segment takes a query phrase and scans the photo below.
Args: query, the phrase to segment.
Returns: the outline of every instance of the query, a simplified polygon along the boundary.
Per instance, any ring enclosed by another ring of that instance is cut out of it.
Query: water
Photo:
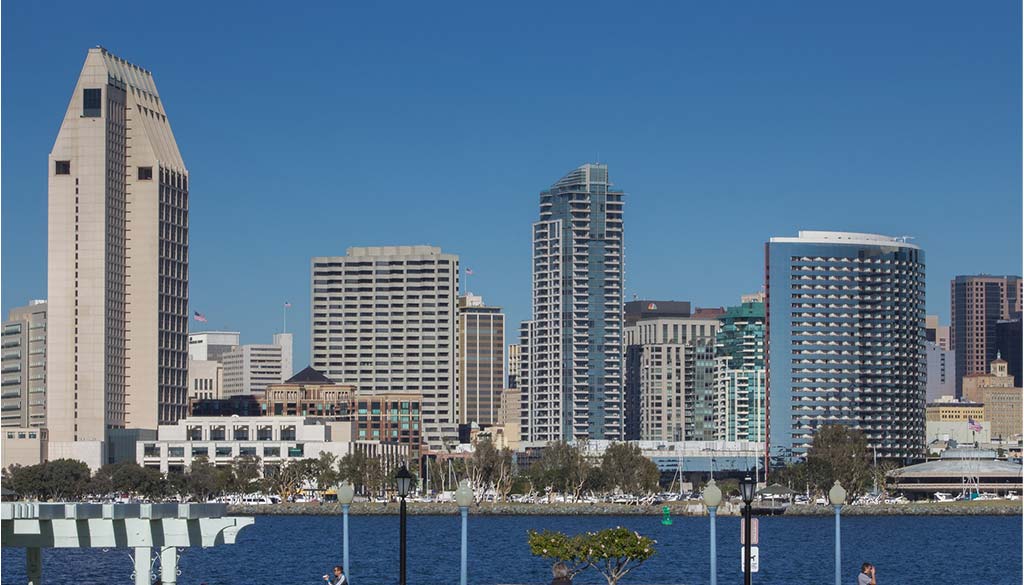
[[[854,584],[861,562],[873,562],[881,585],[941,583],[1017,585],[1022,581],[1022,522],[1020,517],[849,517],[843,519],[843,584]],[[554,529],[572,533],[622,525],[658,540],[656,556],[624,579],[623,584],[708,584],[709,565],[708,518],[675,518],[673,526],[661,526],[660,517],[470,516],[469,570],[470,584],[546,584],[552,579],[548,562],[531,556],[526,543],[527,529]],[[207,549],[186,549],[181,556],[179,584],[317,584],[333,564],[341,564],[341,521],[339,517],[264,516],[240,533],[237,544]],[[760,519],[760,573],[754,575],[755,584],[831,584],[834,579],[833,519],[829,517],[766,517]],[[408,582],[412,585],[457,584],[459,565],[459,517],[453,516],[410,516],[409,521]],[[358,585],[397,583],[397,516],[354,516],[350,517],[351,545],[351,582]],[[132,565],[126,550],[47,550],[43,551],[43,582],[73,582],[79,584],[131,583]],[[729,517],[718,519],[719,583],[741,583],[738,518]],[[24,583],[24,550],[2,549],[2,583]],[[605,583],[593,568],[576,580],[577,584]]]

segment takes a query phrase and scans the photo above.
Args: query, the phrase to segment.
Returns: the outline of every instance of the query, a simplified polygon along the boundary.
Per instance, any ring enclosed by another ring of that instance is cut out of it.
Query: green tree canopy
[[[573,575],[592,567],[602,574],[609,585],[615,585],[630,572],[641,565],[655,554],[655,541],[636,532],[620,527],[595,532],[591,532],[571,537],[559,532],[546,531],[542,532],[530,531],[528,537],[531,553],[537,556],[567,563]]]

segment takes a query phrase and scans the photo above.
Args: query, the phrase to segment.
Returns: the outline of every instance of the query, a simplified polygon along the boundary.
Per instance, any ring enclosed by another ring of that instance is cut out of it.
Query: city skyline
[[[803,43],[836,38],[827,56],[803,54],[785,39],[787,10],[750,7],[751,21],[724,24],[715,8],[676,21],[685,38],[635,15],[582,15],[601,30],[623,27],[626,35],[606,46],[568,52],[550,62],[536,50],[510,55],[548,33],[565,14],[529,10],[476,44],[476,59],[455,43],[420,33],[403,42],[417,16],[409,13],[388,33],[375,28],[319,46],[320,55],[294,48],[260,49],[258,41],[233,35],[237,53],[203,41],[194,47],[134,40],[125,33],[138,16],[103,15],[103,23],[71,6],[55,19],[40,6],[4,7],[9,23],[4,29],[8,85],[4,131],[5,263],[2,311],[46,296],[46,156],[56,135],[53,113],[64,110],[85,49],[98,43],[156,73],[192,176],[190,310],[203,312],[209,324],[190,322],[190,329],[239,329],[243,343],[257,342],[280,330],[281,305],[290,301],[289,330],[297,336],[295,368],[309,364],[309,261],[354,246],[432,244],[458,255],[474,272],[470,288],[504,310],[511,325],[530,316],[529,238],[522,229],[533,220],[537,190],[590,159],[613,166],[615,185],[631,194],[627,214],[625,297],[689,299],[699,306],[725,306],[762,286],[764,241],[772,235],[814,229],[912,235],[928,252],[928,311],[949,325],[949,282],[956,274],[1019,274],[1020,242],[1019,98],[1020,76],[1012,46],[1018,6],[1008,15],[983,6],[967,17],[943,4],[925,11],[896,6],[888,24],[869,23],[867,14],[842,14],[846,21],[799,33]],[[340,103],[341,120],[322,128],[320,118],[273,114],[259,127],[248,124],[267,104],[245,98],[265,90],[280,100],[278,84]],[[513,104],[501,92],[509,84],[548,84],[557,70],[567,86],[605,78],[614,86],[590,96],[572,88],[535,96],[531,106]],[[481,80],[469,97],[445,103],[460,87],[428,91],[418,84],[432,78]],[[482,73],[499,55],[511,59],[507,81]],[[870,26],[879,48],[854,44],[858,27]],[[1006,214],[962,205],[975,199],[1002,202]],[[536,21],[538,28],[519,41],[510,33],[517,23]],[[719,214],[731,217],[727,234],[702,219]],[[329,83],[309,73],[324,69],[355,84]],[[399,83],[409,83],[406,94],[371,103]],[[232,107],[211,117],[209,99],[228,99]],[[646,26],[656,33],[623,58]],[[284,66],[269,85],[261,76],[265,67]],[[767,57],[753,54],[757,42],[774,47]],[[921,35],[898,25],[919,18]],[[701,31],[692,21],[704,22],[726,42]],[[587,128],[587,119],[604,116],[600,131]],[[382,196],[407,212],[396,218]],[[814,16],[837,16],[829,8],[814,7]],[[398,63],[421,68],[411,79]],[[566,98],[579,104],[575,111],[559,104]],[[254,250],[253,258],[239,258],[239,249]],[[639,55],[644,67],[627,70]],[[810,70],[810,81],[792,78]],[[657,90],[658,98],[636,97]]]

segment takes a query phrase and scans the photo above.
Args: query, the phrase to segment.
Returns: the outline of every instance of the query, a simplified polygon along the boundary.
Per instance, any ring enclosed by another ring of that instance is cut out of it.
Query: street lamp
[[[717,554],[716,531],[716,518],[717,508],[720,504],[722,499],[722,494],[721,490],[715,483],[714,479],[711,479],[705,488],[702,496],[704,503],[708,509],[710,518],[710,581],[711,585],[717,585]]]
[[[472,491],[469,486],[468,480],[463,480],[455,493],[455,498],[461,513],[461,554],[460,577],[460,585],[467,585],[467,551],[468,547],[467,532],[467,519],[469,506],[473,503],[474,496]]]
[[[404,463],[396,474],[397,494],[400,499],[400,559],[399,568],[400,572],[399,585],[406,585],[406,498],[411,487],[413,477],[410,473]]]
[[[355,494],[353,485],[349,482],[345,481],[340,486],[338,490],[338,500],[341,504],[343,517],[343,568],[346,579],[350,579],[349,574],[349,526],[348,522],[350,505],[354,499]]]
[[[835,514],[835,581],[836,585],[840,585],[841,581],[841,542],[840,519],[840,511],[847,498],[847,492],[837,479],[828,494],[829,499],[834,508]]]
[[[744,585],[751,585],[751,580],[752,568],[751,564],[752,528],[752,509],[751,504],[753,500],[756,488],[756,483],[748,474],[740,481],[739,486],[744,507],[743,511],[744,525]]]

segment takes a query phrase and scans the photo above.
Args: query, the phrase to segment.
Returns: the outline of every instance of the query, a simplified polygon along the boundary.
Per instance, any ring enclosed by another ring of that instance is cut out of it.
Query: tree
[[[528,538],[531,553],[537,556],[567,563],[573,576],[590,567],[597,569],[605,578],[609,585],[615,585],[630,572],[641,565],[655,554],[655,541],[636,532],[620,527],[569,537],[563,533],[547,531],[542,532],[530,531]]]
[[[45,483],[43,479],[43,464],[24,466],[14,464],[3,470],[3,485],[23,498],[32,499],[42,499],[45,495]]]
[[[312,461],[311,470],[317,485],[317,489],[322,492],[338,483],[340,478],[340,474],[337,468],[338,459],[336,455],[328,452],[320,452],[319,457]]]
[[[231,471],[230,491],[237,493],[249,494],[259,490],[260,471],[261,463],[259,456],[247,455],[243,455],[234,458],[232,462]]]
[[[814,436],[812,444],[807,455],[807,472],[813,485],[822,493],[826,493],[837,479],[850,495],[851,499],[863,493],[871,479],[870,456],[865,435],[859,430],[842,425],[828,425],[818,429]]]
[[[42,463],[41,480],[44,486],[43,497],[50,500],[59,501],[78,499],[83,495],[91,477],[88,466],[83,462],[70,459],[57,459],[57,460]]]
[[[347,481],[351,483],[355,489],[356,493],[365,494],[367,470],[369,459],[366,454],[361,451],[355,450],[344,456],[337,462],[338,478],[339,481]]]
[[[488,489],[493,489],[503,501],[511,489],[514,476],[514,460],[512,452],[507,447],[500,450],[495,448],[490,438],[485,437],[478,440],[474,448],[473,454],[466,464],[468,478],[471,484],[476,490],[476,496],[478,501]]]
[[[574,500],[578,500],[586,484],[588,476],[591,472],[592,466],[583,454],[582,448],[578,445],[573,445],[560,441],[548,444],[538,460],[530,467],[530,474],[535,484],[539,487],[543,486],[564,494],[572,494]]]
[[[601,462],[601,473],[606,488],[617,489],[623,492],[634,494],[654,491],[658,486],[660,473],[656,465],[649,459],[643,456],[639,447],[635,444],[623,443],[612,443],[604,452]]]
[[[200,502],[206,502],[224,491],[227,485],[228,476],[205,457],[197,457],[193,461],[187,474],[187,484],[188,492]]]

